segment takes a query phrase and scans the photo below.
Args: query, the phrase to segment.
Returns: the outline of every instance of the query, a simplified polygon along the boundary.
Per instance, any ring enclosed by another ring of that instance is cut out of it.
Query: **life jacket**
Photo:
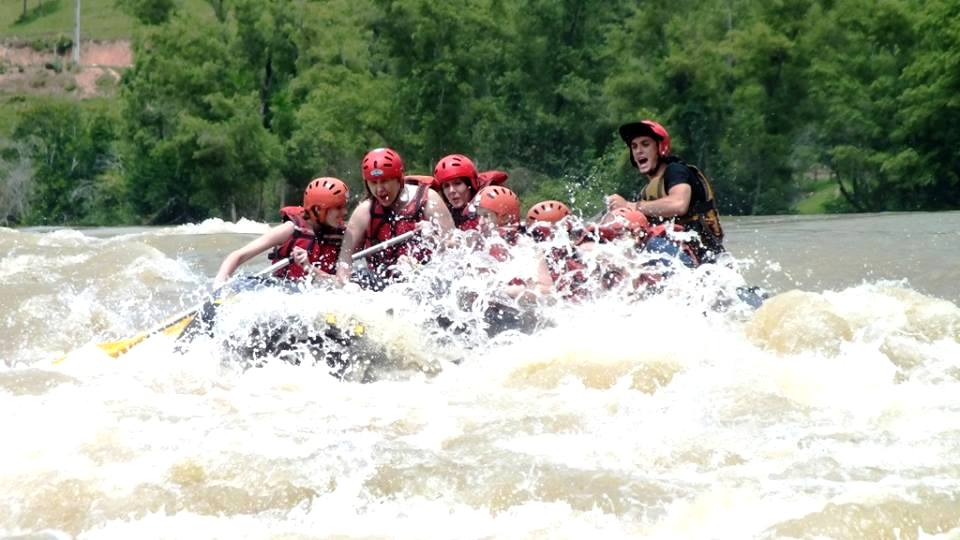
[[[547,265],[556,290],[566,300],[580,300],[589,295],[587,284],[589,280],[586,272],[588,268],[574,247],[552,247],[545,255]]]
[[[510,248],[517,245],[521,232],[519,227],[501,227],[497,229],[502,242],[483,243],[482,248],[495,260],[499,262],[505,262],[511,258]],[[523,285],[526,281],[520,277],[515,277],[509,280],[508,285]]]
[[[277,261],[289,257],[295,247],[300,247],[307,251],[310,263],[317,267],[322,271],[329,274],[335,274],[338,256],[343,237],[344,230],[323,225],[320,231],[315,231],[310,224],[303,217],[303,209],[299,206],[289,206],[280,209],[281,218],[282,222],[291,221],[294,226],[293,234],[282,244],[274,249],[268,256],[270,260]],[[290,264],[274,273],[275,277],[294,280],[303,278],[308,275],[307,270],[295,264]]]
[[[573,231],[568,228],[568,234],[571,238],[571,246],[551,246],[544,254],[544,258],[556,291],[560,293],[563,298],[570,300],[578,300],[587,296],[589,292],[586,287],[588,280],[586,272],[587,268],[575,246],[583,241],[582,235],[585,231]],[[545,242],[554,239],[556,225],[534,224],[522,227],[523,233],[531,237],[537,242]]]
[[[479,219],[475,212],[471,211],[471,205],[467,204],[462,209],[456,209],[448,205],[447,206],[450,212],[456,227],[460,230],[466,231],[469,230],[476,230],[479,226]]]
[[[429,195],[430,184],[413,177],[407,180],[393,205],[385,207],[375,198],[371,199],[369,224],[365,235],[364,248],[367,248],[416,229],[418,223],[424,220],[425,215],[424,211]],[[428,262],[432,252],[422,244],[422,236],[418,233],[408,241],[382,250],[367,257],[368,264],[379,276],[391,278],[400,276],[392,269],[402,255],[410,256],[422,263]]]
[[[509,177],[507,173],[499,170],[491,170],[478,173],[478,190],[491,185],[501,185],[505,184]]]
[[[724,235],[715,201],[714,191],[711,183],[705,174],[695,166],[683,162],[674,156],[666,157],[666,163],[679,163],[687,167],[702,187],[706,200],[691,201],[686,214],[676,218],[675,222],[687,230],[692,230],[700,236],[700,243],[694,248],[699,261],[711,260],[718,254],[724,251],[722,243]],[[640,196],[641,200],[648,201],[659,199],[667,195],[663,177],[666,167],[659,174],[651,179],[641,192]],[[665,220],[652,217],[654,221],[662,222]]]
[[[595,241],[601,244],[611,242],[628,234],[632,236],[635,242],[635,248],[647,253],[661,256],[642,265],[651,267],[651,271],[643,271],[633,282],[633,289],[648,289],[658,287],[661,283],[673,270],[663,271],[663,264],[669,265],[676,259],[685,266],[694,267],[700,263],[695,249],[688,243],[675,238],[669,233],[681,233],[686,231],[682,226],[671,222],[665,222],[635,230],[630,229],[622,223],[614,222],[603,226],[590,225],[586,228],[585,235],[579,239],[578,244],[587,241]],[[628,274],[627,269],[615,266],[599,270],[597,277],[602,288],[608,290],[620,285]]]
[[[519,227],[498,227],[497,231],[500,238],[504,242],[494,242],[487,247],[486,242],[484,245],[487,249],[488,254],[496,260],[500,262],[504,262],[510,258],[509,248],[517,245],[520,233]]]

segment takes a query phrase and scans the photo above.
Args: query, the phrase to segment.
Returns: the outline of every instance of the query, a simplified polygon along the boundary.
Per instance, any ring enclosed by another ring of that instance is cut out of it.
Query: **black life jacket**
[[[689,169],[701,187],[705,196],[703,200],[691,200],[686,214],[677,217],[674,221],[685,229],[696,232],[700,238],[700,243],[695,248],[698,260],[705,262],[714,259],[716,255],[725,251],[722,244],[724,235],[715,201],[714,191],[708,177],[698,168],[682,161],[673,155],[664,159],[666,163],[680,163]],[[667,194],[662,171],[658,176],[651,179],[641,192],[640,199],[648,201],[664,198]],[[651,220],[660,222],[665,221],[652,216]]]

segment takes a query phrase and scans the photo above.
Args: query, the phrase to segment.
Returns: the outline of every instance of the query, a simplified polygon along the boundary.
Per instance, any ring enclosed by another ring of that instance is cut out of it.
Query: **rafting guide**
[[[613,194],[607,197],[606,202],[610,210],[627,207],[640,211],[656,224],[669,220],[699,235],[695,248],[698,259],[702,262],[714,261],[723,250],[723,231],[721,227],[712,185],[708,178],[695,166],[688,164],[671,154],[671,137],[663,126],[651,119],[620,125],[619,134],[629,149],[631,162],[648,181],[640,192],[639,201],[627,201],[621,194]]]

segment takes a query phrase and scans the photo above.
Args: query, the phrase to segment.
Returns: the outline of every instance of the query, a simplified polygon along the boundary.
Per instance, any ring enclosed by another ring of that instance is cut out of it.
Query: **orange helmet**
[[[437,164],[434,170],[435,186],[440,187],[444,183],[453,181],[462,178],[466,178],[470,187],[476,192],[479,188],[478,179],[478,172],[473,162],[466,156],[459,154],[453,154],[443,157]]]
[[[613,218],[614,222],[620,222],[629,230],[635,232],[649,227],[649,222],[646,216],[640,211],[624,207],[620,207],[609,213]]]
[[[528,225],[537,222],[544,222],[555,223],[559,221],[570,214],[570,210],[564,203],[554,200],[549,200],[540,202],[531,207],[528,212],[526,217]]]
[[[363,178],[365,182],[382,182],[395,179],[403,180],[404,174],[404,165],[401,157],[397,152],[389,148],[378,148],[368,152],[362,161],[361,169]]]
[[[646,230],[649,226],[648,220],[642,212],[624,207],[621,207],[606,214],[602,219],[600,224],[592,224],[587,226],[587,232],[592,235],[596,235],[600,241],[611,241],[629,234],[641,236],[646,234]]]
[[[349,190],[346,184],[337,178],[327,177],[319,177],[310,182],[304,192],[303,205],[305,216],[312,217],[318,222],[322,223],[325,219],[327,210],[346,206]]]
[[[499,216],[509,216],[511,222],[519,222],[520,218],[520,201],[516,194],[511,190],[502,186],[489,186],[482,189],[476,196],[476,200],[479,207],[489,210]]]

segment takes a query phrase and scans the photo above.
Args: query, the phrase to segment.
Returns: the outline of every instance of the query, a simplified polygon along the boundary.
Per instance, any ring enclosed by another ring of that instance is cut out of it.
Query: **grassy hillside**
[[[23,13],[23,0],[4,0],[0,5],[0,39],[11,40],[29,40],[39,37],[62,35],[73,36],[75,0],[43,0],[42,4],[37,0],[27,0],[27,22],[17,22]],[[119,9],[116,5],[116,0],[81,0],[81,39],[108,40],[131,38],[134,28],[134,20]],[[181,8],[200,15],[201,20],[213,16],[211,6],[205,0],[178,0]]]
[[[826,207],[827,204],[836,200],[840,197],[839,190],[835,181],[831,179],[825,179],[810,184],[806,189],[803,197],[793,204],[792,210],[799,214],[820,214],[829,213]]]
[[[17,20],[23,12],[23,1],[7,1],[0,3],[0,36],[8,39],[13,38],[28,39],[61,34],[73,36],[75,2],[72,0],[44,0],[44,7],[36,0],[27,0],[28,14],[28,22],[18,23]],[[106,39],[118,39],[131,37],[134,21],[115,6],[115,0],[81,0],[81,34],[83,38]]]

